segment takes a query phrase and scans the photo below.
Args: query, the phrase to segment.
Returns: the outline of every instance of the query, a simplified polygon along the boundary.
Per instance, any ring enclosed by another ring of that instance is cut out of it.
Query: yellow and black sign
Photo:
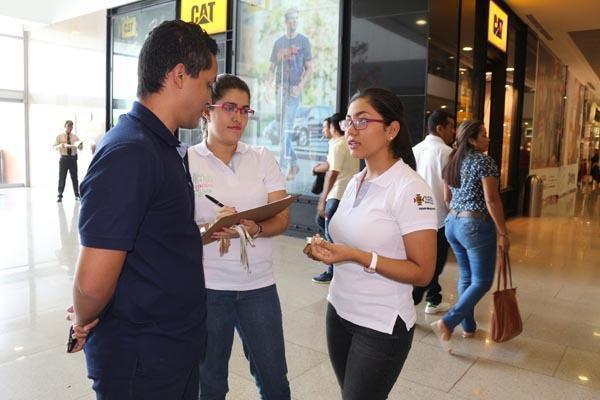
[[[227,0],[181,0],[181,4],[180,19],[187,22],[192,22],[199,25],[209,34],[224,33],[227,29]]]
[[[130,16],[132,17],[127,17],[122,20],[121,25],[121,38],[126,39],[124,38],[129,38],[136,37],[137,35],[137,21],[135,16]]]
[[[508,21],[508,15],[497,4],[490,0],[489,10],[488,31],[488,41],[504,52],[506,52],[507,43]]]

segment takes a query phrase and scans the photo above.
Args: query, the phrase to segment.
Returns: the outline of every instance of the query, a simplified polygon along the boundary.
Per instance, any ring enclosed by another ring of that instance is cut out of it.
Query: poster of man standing
[[[293,180],[300,170],[298,158],[293,145],[294,123],[304,87],[309,79],[312,71],[312,55],[310,39],[297,31],[298,25],[298,10],[292,7],[284,14],[286,32],[276,40],[271,51],[270,64],[267,81],[271,88],[275,83],[276,116],[277,126],[281,137],[280,166],[286,175],[288,181]]]

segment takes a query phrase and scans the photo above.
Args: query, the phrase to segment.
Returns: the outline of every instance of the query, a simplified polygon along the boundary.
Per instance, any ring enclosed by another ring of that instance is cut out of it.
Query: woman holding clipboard
[[[206,355],[200,366],[200,399],[224,399],[228,390],[228,367],[235,329],[243,342],[244,351],[262,398],[267,399],[291,399],[285,357],[281,309],[272,269],[272,250],[271,237],[286,232],[289,222],[289,212],[285,210],[271,218],[261,222],[246,220],[239,221],[254,241],[254,247],[247,246],[248,271],[240,259],[240,240],[237,229],[226,228],[214,233],[212,237],[219,240],[204,246],[204,269],[207,292],[207,327],[208,333]],[[250,106],[250,90],[245,82],[232,74],[219,75],[213,87],[213,104],[209,105],[204,115],[206,130],[204,141],[188,150],[189,166],[195,190],[195,220],[200,225],[214,223],[217,219],[236,212],[259,207],[286,197],[285,177],[281,172],[274,157],[266,148],[251,146],[240,141],[249,118],[254,112]],[[227,252],[221,254],[220,239],[229,240],[230,244]],[[216,200],[220,205],[209,199],[206,194]]]

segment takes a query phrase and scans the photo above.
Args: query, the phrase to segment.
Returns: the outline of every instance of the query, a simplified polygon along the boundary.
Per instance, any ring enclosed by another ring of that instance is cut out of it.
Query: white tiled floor
[[[499,399],[539,399],[543,400],[600,399],[600,196],[587,196],[582,209],[581,197],[563,199],[541,219],[516,218],[510,221],[513,267],[524,324],[524,334],[507,343],[497,344],[489,340],[488,331],[491,309],[491,294],[487,295],[477,308],[477,317],[482,329],[475,339],[465,340],[456,335],[455,355],[448,355],[442,352],[427,324],[439,317],[426,316],[419,306],[419,319],[412,350],[389,399]],[[63,353],[67,326],[63,309],[70,303],[73,270],[77,254],[77,203],[67,197],[63,205],[54,203],[53,193],[32,189],[0,189],[0,399],[33,400],[94,399],[81,354],[70,355]],[[310,278],[323,268],[301,255],[302,240],[283,236],[275,240],[274,253],[276,277],[283,307],[287,357],[293,398],[298,400],[339,399],[339,391],[328,359],[324,334],[324,316],[327,287],[311,283]],[[230,366],[230,399],[258,399],[239,340],[236,340]],[[456,264],[450,260],[441,279],[446,301],[455,302]]]

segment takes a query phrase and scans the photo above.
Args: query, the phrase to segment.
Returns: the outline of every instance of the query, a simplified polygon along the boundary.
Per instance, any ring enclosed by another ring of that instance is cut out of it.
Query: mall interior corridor
[[[438,318],[423,313],[423,304],[418,309],[419,319],[410,355],[389,399],[418,400],[498,399],[589,400],[600,399],[600,200],[597,192],[567,196],[546,210],[542,218],[517,218],[509,220],[512,248],[513,275],[524,325],[523,334],[507,343],[497,344],[488,339],[492,297],[489,292],[475,310],[481,330],[472,340],[455,335],[454,355],[443,353],[428,323]],[[82,354],[65,354],[65,345],[68,326],[64,310],[70,304],[72,281],[78,250],[77,221],[79,204],[69,198],[59,205],[53,201],[53,194],[43,190],[23,188],[0,191],[1,250],[0,269],[0,400],[43,400],[94,399]],[[276,280],[283,307],[287,359],[293,400],[339,399],[339,391],[327,354],[324,329],[327,286],[312,283],[310,278],[323,268],[303,256],[303,240],[284,236],[276,239],[274,248]],[[247,400],[259,398],[237,338],[230,365],[228,400]],[[455,283],[458,275],[456,265],[451,257],[441,278],[445,300],[454,303],[456,296]]]

